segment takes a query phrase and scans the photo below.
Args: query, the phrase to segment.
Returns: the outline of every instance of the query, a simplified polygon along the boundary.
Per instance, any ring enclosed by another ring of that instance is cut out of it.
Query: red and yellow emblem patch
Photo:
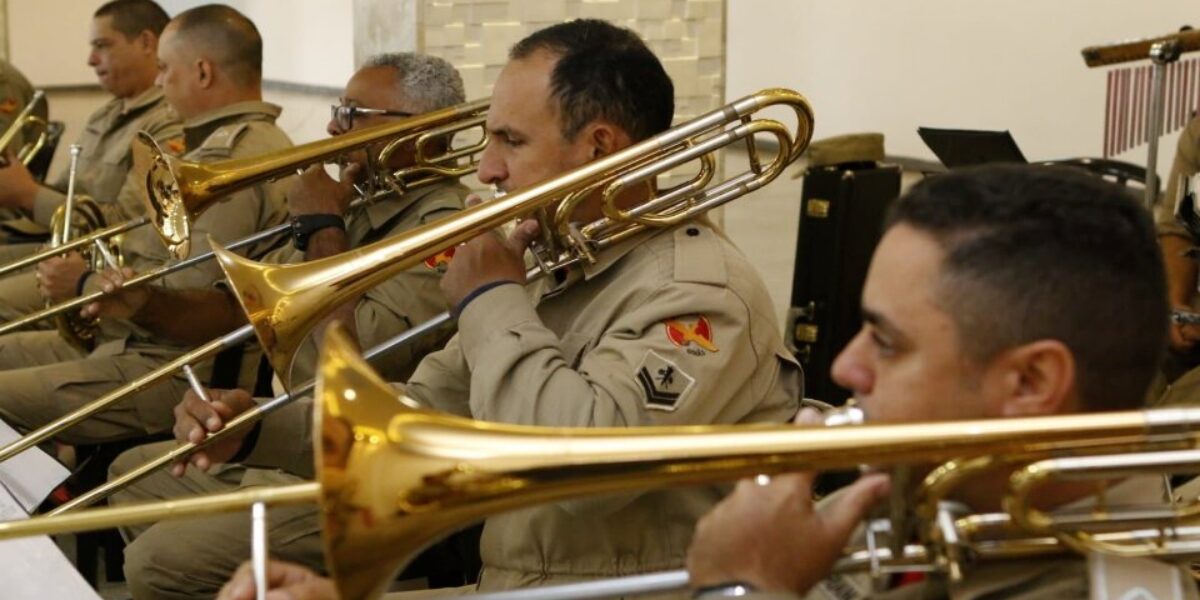
[[[182,155],[186,149],[184,138],[181,136],[168,139],[165,143],[166,149],[169,153],[178,156]]]
[[[455,254],[456,247],[451,247],[428,258],[424,262],[425,266],[432,270],[444,271]]]
[[[713,330],[710,322],[705,316],[699,315],[692,322],[682,319],[671,319],[664,322],[668,339],[677,346],[685,348],[693,345],[709,352],[717,352],[718,348],[713,340]]]
[[[15,98],[9,97],[0,102],[0,112],[7,114],[13,114],[21,107]]]

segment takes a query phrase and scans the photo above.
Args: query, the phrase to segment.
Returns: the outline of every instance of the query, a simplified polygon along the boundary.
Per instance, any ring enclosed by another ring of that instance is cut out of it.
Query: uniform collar
[[[401,195],[391,195],[382,200],[369,204],[363,209],[370,227],[373,231],[385,226],[397,215],[434,193],[459,184],[458,179],[442,181],[414,189]]]
[[[281,114],[282,109],[277,105],[261,101],[245,101],[231,104],[218,108],[187,120],[183,124],[185,144],[188,149],[195,149],[218,128],[229,122],[237,122],[249,120],[262,120],[272,122]]]
[[[164,99],[162,89],[157,86],[152,86],[145,91],[127,101],[122,101],[121,115],[125,116],[144,108],[155,104]]]

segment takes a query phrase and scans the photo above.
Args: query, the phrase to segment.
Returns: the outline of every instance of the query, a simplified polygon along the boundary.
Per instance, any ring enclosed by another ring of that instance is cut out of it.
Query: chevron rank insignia
[[[693,377],[681,370],[678,366],[651,350],[647,352],[635,376],[643,392],[647,409],[671,412],[675,410],[685,395],[692,387],[695,381]]]

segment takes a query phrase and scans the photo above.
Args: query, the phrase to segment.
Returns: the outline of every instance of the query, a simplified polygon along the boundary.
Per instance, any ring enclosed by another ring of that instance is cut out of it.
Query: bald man
[[[281,110],[261,100],[261,38],[252,22],[228,6],[206,5],[178,14],[165,29],[158,49],[159,83],[166,99],[184,120],[185,160],[204,162],[253,157],[291,146],[289,139],[274,123]],[[22,430],[33,429],[81,406],[131,380],[152,371],[187,350],[126,320],[102,320],[95,348],[86,353],[60,339],[55,331],[23,332],[0,337],[0,419]],[[59,439],[70,444],[109,442],[168,431],[173,423],[172,408],[187,387],[182,375],[176,376],[129,397],[104,412],[66,431]],[[192,254],[207,252],[209,236],[224,244],[284,221],[286,214],[280,185],[262,184],[235,194],[210,208],[193,222]],[[128,265],[141,273],[161,266],[170,258],[153,230],[145,228],[133,231],[122,245]],[[221,274],[218,265],[211,261],[158,280],[154,285],[172,289],[212,286]],[[99,289],[100,279],[81,272],[84,294]],[[117,199],[131,207],[140,200],[131,192]],[[262,254],[266,247],[250,249],[251,254]],[[201,378],[207,378],[209,368],[201,368]]]

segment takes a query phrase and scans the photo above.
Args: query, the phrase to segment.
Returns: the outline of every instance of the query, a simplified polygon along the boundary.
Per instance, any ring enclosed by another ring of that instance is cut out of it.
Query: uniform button
[[[697,228],[693,227],[686,229],[686,234],[689,236],[693,237],[698,236],[700,232]]]

